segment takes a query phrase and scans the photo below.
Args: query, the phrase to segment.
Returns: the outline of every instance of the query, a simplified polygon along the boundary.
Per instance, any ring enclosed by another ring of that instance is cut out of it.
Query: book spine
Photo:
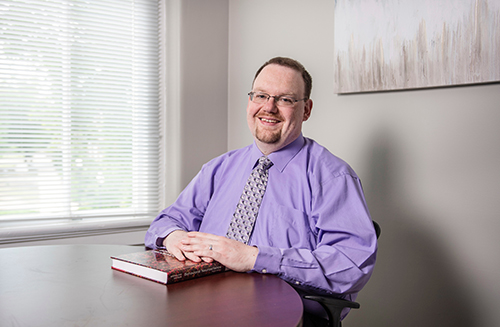
[[[200,277],[222,272],[226,270],[225,266],[221,265],[213,265],[205,267],[197,267],[193,269],[190,269],[186,271],[178,271],[174,273],[169,273],[168,275],[167,284],[179,282]]]

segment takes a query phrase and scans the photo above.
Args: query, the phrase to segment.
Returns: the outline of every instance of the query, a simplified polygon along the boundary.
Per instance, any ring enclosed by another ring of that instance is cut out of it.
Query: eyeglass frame
[[[250,96],[250,100],[255,103],[259,103],[254,101],[254,95],[257,94],[267,96],[267,97],[266,101],[260,104],[264,104],[268,102],[270,98],[274,98],[274,100],[277,106],[279,105],[279,100],[283,98],[287,98],[293,102],[288,106],[285,105],[285,107],[293,107],[296,103],[300,101],[305,101],[309,99],[307,97],[302,99],[296,99],[293,97],[285,95],[278,95],[272,96],[264,92],[254,92],[252,91],[248,93],[248,96]]]

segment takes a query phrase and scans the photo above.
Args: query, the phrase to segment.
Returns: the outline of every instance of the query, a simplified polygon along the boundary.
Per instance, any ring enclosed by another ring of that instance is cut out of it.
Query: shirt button
[[[262,269],[262,273],[265,273],[263,274],[267,273],[267,269]]]
[[[300,285],[300,282],[298,281],[295,282],[296,285]]]

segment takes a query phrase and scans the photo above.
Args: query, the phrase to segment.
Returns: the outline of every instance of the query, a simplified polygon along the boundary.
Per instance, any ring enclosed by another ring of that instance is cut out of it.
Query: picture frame
[[[360,0],[356,1],[344,0],[335,0],[334,27],[334,92],[338,94],[411,89],[496,82],[500,81],[500,1],[492,0],[423,0],[419,1],[407,0]]]

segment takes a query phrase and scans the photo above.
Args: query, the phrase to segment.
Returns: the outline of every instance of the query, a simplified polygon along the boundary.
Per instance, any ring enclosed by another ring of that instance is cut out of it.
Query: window
[[[160,207],[159,190],[160,164],[159,25],[158,2],[149,0],[49,0],[9,1],[0,1],[0,226],[9,227],[30,226],[30,232],[13,240],[36,236],[44,237],[101,231],[119,226],[137,225],[140,220],[143,227],[157,214]],[[14,238],[0,234],[0,242],[11,242]]]

